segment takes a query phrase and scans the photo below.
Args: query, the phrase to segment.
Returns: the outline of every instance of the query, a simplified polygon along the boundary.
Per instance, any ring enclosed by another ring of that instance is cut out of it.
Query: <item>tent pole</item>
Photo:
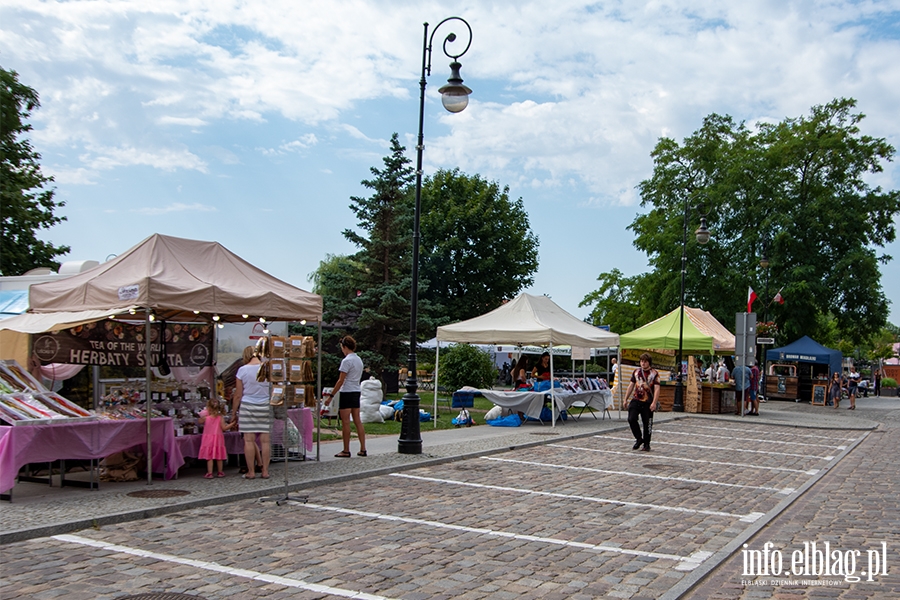
[[[317,358],[317,398],[321,398],[322,390],[322,319],[318,320],[318,335]],[[321,413],[318,401],[314,402],[316,414],[316,460],[321,461],[320,451],[321,435],[320,425],[321,423]],[[304,457],[306,452],[304,447]]]
[[[623,401],[622,384],[622,366],[621,345],[617,351],[617,369],[615,375],[615,382],[617,386],[617,390],[619,397],[617,404],[618,418],[620,421]]]
[[[553,345],[551,341],[549,346],[550,352],[550,382],[551,410],[551,426],[555,428],[556,418],[556,409],[554,389],[553,383],[554,377]]]
[[[146,339],[145,352],[145,390],[146,400],[145,404],[146,416],[146,442],[147,450],[146,455],[147,485],[152,485],[152,427],[151,416],[152,404],[151,381],[152,372],[151,369],[151,310],[148,306],[146,310],[145,341]]]
[[[433,426],[436,430],[437,424],[438,388],[439,363],[440,343],[439,338],[436,338],[436,351],[435,370],[433,378],[434,393],[433,420]],[[451,409],[451,415],[452,413],[452,407]]]

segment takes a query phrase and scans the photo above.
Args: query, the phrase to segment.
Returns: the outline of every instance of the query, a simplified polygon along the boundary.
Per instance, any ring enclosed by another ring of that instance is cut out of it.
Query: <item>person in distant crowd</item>
[[[514,387],[516,390],[521,389],[525,389],[529,387],[527,380],[528,374],[528,362],[527,357],[523,355],[519,359],[514,368]]]
[[[614,382],[617,376],[618,372],[618,365],[617,358],[612,358],[610,366],[609,371],[610,382]]]
[[[350,446],[351,436],[350,420],[355,424],[360,446],[357,456],[367,457],[365,430],[360,417],[361,380],[364,370],[362,359],[355,353],[356,341],[349,335],[340,339],[340,347],[344,356],[339,368],[340,375],[331,392],[326,394],[325,406],[329,406],[335,394],[340,391],[339,414],[342,425],[342,432],[343,450],[334,456],[340,458],[351,458]]]
[[[750,378],[750,369],[745,365],[735,367],[732,378],[734,383],[736,406],[736,414],[740,415],[743,406],[743,415],[753,415],[752,404],[749,396]]]
[[[538,362],[532,370],[532,378],[541,381],[549,381],[551,376],[550,361],[550,356],[549,352],[543,352]]]
[[[236,375],[236,385],[233,402],[233,414],[239,418],[239,430],[244,436],[244,451],[248,472],[242,476],[246,479],[256,479],[255,471],[257,450],[259,449],[261,474],[262,479],[269,479],[268,472],[271,448],[270,441],[270,430],[273,416],[269,400],[269,388],[267,383],[257,381],[257,376],[261,363],[260,359],[253,346],[247,346],[243,352],[244,365],[239,368]],[[259,439],[259,447],[257,447],[257,435]]]
[[[705,372],[705,376],[706,380],[710,383],[715,383],[717,374],[717,366],[715,360],[713,359],[708,367]]]
[[[866,378],[862,377],[861,378],[858,385],[858,394],[861,393],[864,398],[868,398],[868,393],[870,381]]]
[[[834,372],[829,385],[829,397],[832,402],[833,408],[838,409],[843,391],[843,384],[840,373]]]
[[[882,369],[883,368],[879,367],[875,370],[874,381],[874,395],[880,397],[881,393]]]
[[[861,376],[856,369],[855,366],[851,366],[848,378],[848,392],[850,403],[848,410],[855,410],[855,403],[858,392],[858,387]]]
[[[759,396],[760,392],[759,388],[760,384],[760,372],[757,361],[753,359],[750,371],[750,386],[748,391],[751,400],[753,413],[758,417],[759,405]]]
[[[635,370],[632,375],[631,380],[625,395],[625,407],[628,412],[628,421],[636,441],[633,446],[634,450],[650,451],[653,412],[657,410],[660,386],[659,373],[652,366],[652,357],[647,353],[643,353],[640,357],[640,368]],[[641,424],[637,423],[640,417]],[[643,434],[640,426],[643,425]]]
[[[728,368],[724,360],[719,366],[717,370],[715,379],[716,383],[727,383],[730,377],[730,373]]]

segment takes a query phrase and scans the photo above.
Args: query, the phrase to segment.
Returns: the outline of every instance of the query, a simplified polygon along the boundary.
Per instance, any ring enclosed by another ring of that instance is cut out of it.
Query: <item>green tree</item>
[[[477,388],[490,388],[494,383],[497,377],[497,371],[489,355],[476,347],[466,344],[458,344],[441,353],[438,377],[440,385],[446,389],[455,391],[465,386],[469,386]]]
[[[383,356],[387,364],[397,364],[403,334],[408,332],[411,258],[412,216],[412,199],[409,188],[415,173],[395,132],[391,139],[391,153],[383,159],[384,169],[371,168],[372,179],[362,181],[362,185],[373,191],[370,197],[352,197],[350,207],[356,216],[358,231],[347,229],[342,234],[360,249],[351,257],[330,256],[322,263],[314,278],[325,303],[328,320],[339,319],[342,323],[355,326],[354,336],[363,350]]]
[[[642,304],[640,296],[649,277],[646,273],[631,277],[625,277],[621,271],[614,268],[611,272],[601,274],[598,278],[601,287],[585,296],[579,307],[594,305],[589,317],[590,322],[600,325],[609,325],[612,331],[624,333],[630,332],[655,318],[652,314],[645,314],[646,305]]]
[[[59,246],[37,239],[37,231],[48,228],[66,219],[53,214],[55,209],[63,207],[66,203],[54,201],[55,190],[45,188],[54,178],[43,175],[39,162],[41,157],[25,136],[33,129],[26,121],[40,105],[38,95],[35,90],[19,82],[17,72],[0,68],[0,200],[0,224],[0,239],[2,243],[0,250],[0,275],[19,275],[35,267],[50,266],[58,268],[59,264],[54,258],[71,250],[68,246]]]
[[[429,303],[432,316],[438,322],[453,322],[477,316],[500,306],[503,300],[513,297],[533,282],[533,276],[538,266],[538,237],[532,233],[522,198],[511,200],[508,194],[510,188],[483,179],[480,175],[468,176],[456,170],[438,170],[423,183],[421,223],[421,279],[427,282],[419,297]]]
[[[653,175],[639,185],[643,205],[652,209],[636,217],[630,227],[636,233],[635,246],[648,254],[652,271],[633,298],[641,303],[641,315],[661,316],[679,305],[682,239],[686,205],[689,209],[685,303],[707,309],[728,326],[736,313],[745,310],[747,288],[751,286],[762,296],[764,273],[757,264],[764,247],[770,262],[769,276],[773,289],[781,289],[786,303],[770,305],[769,318],[776,321],[784,339],[831,334],[828,323],[833,318],[838,337],[856,345],[876,333],[885,325],[889,306],[881,285],[878,265],[892,258],[875,250],[896,239],[893,220],[900,211],[900,192],[868,186],[864,177],[881,171],[883,163],[893,159],[894,149],[884,139],[861,135],[858,125],[865,115],[853,113],[856,103],[851,99],[837,99],[826,105],[813,107],[809,116],[787,119],[777,124],[759,124],[755,132],[725,116],[712,114],[681,145],[667,137],[660,140],[653,152]],[[699,245],[692,235],[700,212],[705,212],[712,235],[709,245]]]

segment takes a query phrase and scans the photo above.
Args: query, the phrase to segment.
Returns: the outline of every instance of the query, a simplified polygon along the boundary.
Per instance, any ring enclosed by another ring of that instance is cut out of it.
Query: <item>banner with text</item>
[[[128,367],[144,367],[146,354],[146,325],[142,323],[127,323],[119,321],[105,320],[57,332],[39,334],[34,337],[33,351],[42,364],[57,363]],[[158,366],[164,345],[169,367],[203,367],[212,365],[213,326],[208,324],[193,324],[175,323],[166,325],[164,340],[159,339],[163,324],[157,322],[151,325],[150,354],[151,366]]]

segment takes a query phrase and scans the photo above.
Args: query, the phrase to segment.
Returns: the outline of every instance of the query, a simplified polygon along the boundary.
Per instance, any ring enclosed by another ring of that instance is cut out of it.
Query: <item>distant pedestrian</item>
[[[752,404],[753,413],[758,417],[759,411],[759,400],[760,372],[757,361],[754,360],[750,369],[750,384],[749,393]]]
[[[855,410],[856,397],[858,393],[858,386],[861,376],[853,365],[851,366],[848,378],[848,392],[850,403],[848,410]]]
[[[361,389],[360,382],[364,369],[362,359],[355,353],[356,342],[350,335],[342,337],[339,344],[344,356],[339,368],[340,375],[331,392],[326,394],[325,406],[329,406],[335,394],[341,391],[339,406],[339,414],[342,425],[342,432],[343,450],[334,456],[340,458],[347,458],[351,456],[350,448],[351,432],[350,424],[351,418],[355,425],[360,446],[357,456],[367,457],[365,430],[360,415],[360,407]]]
[[[625,395],[625,407],[628,412],[628,421],[636,441],[633,447],[634,451],[640,448],[644,451],[650,451],[653,412],[657,410],[660,386],[659,373],[652,366],[652,357],[647,353],[643,353],[640,357],[640,368],[635,370],[632,375],[631,380]],[[643,434],[640,428],[643,424]],[[641,424],[637,423],[640,417]]]
[[[875,372],[875,376],[874,393],[875,396],[881,396],[881,391],[882,371],[881,367],[878,367]]]
[[[843,386],[841,376],[838,372],[834,372],[831,381],[830,380],[829,396],[832,402],[833,408],[838,409],[843,391]]]
[[[743,407],[745,415],[753,415],[754,413],[749,393],[751,372],[749,368],[745,365],[735,366],[733,376],[733,380],[735,388],[736,404],[736,414],[741,414],[741,407]]]

